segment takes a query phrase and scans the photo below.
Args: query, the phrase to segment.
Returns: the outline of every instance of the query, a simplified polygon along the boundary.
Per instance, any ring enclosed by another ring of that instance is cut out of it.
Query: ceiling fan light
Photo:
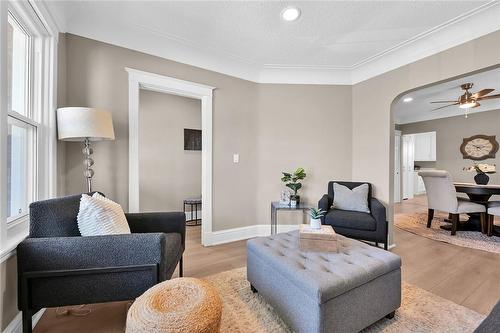
[[[459,108],[466,109],[473,108],[479,106],[479,102],[478,104],[477,101],[472,100],[467,102],[466,102],[459,105]]]

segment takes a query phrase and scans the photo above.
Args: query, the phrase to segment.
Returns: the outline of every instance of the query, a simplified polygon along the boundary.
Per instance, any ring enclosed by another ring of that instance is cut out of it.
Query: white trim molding
[[[271,235],[271,224],[263,224],[261,225],[254,225],[243,227],[228,229],[212,232],[207,236],[207,241],[208,245],[216,245],[242,240],[244,240],[256,237],[263,237]],[[299,225],[278,225],[278,233],[288,232],[294,230],[298,230]]]
[[[250,239],[256,237],[265,237],[271,235],[271,224],[261,224],[259,225],[254,225],[243,227],[228,229],[212,232],[207,236],[207,241],[208,245],[218,245],[237,241]],[[295,230],[298,230],[299,226],[298,224],[290,225],[278,225],[278,233],[283,233]],[[387,247],[390,250],[396,247],[396,244],[391,244]],[[383,244],[379,244],[379,248],[383,248]]]
[[[496,31],[500,30],[500,1],[492,0],[411,38],[351,65],[343,67],[333,66],[321,66],[313,64],[286,64],[282,63],[262,64],[213,47],[204,47],[193,41],[162,31],[134,24],[120,25],[109,19],[89,18],[87,14],[81,17],[74,14],[78,8],[72,13],[60,12],[57,8],[45,7],[53,10],[52,16],[57,19],[57,25],[61,31],[89,38],[201,68],[259,83],[318,84],[335,84],[346,85],[355,84],[400,67]],[[89,12],[92,4],[79,1],[80,11]]]
[[[139,179],[139,89],[155,91],[175,95],[197,99],[201,100],[202,134],[202,191],[202,245],[209,245],[206,237],[212,233],[212,125],[213,91],[215,88],[207,85],[181,80],[175,78],[129,68],[125,68],[129,76],[129,212],[139,212],[140,202],[139,192],[140,188]]]
[[[22,314],[20,311],[3,331],[2,333],[22,333]],[[39,311],[32,316],[32,328],[34,328],[38,322],[40,320],[46,309],[44,308]]]

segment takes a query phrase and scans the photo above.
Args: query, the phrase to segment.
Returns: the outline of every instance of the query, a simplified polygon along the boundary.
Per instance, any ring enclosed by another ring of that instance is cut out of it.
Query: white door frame
[[[412,134],[408,134],[406,135],[402,135],[403,149],[402,174],[403,172],[403,199],[412,199],[414,196],[414,142],[415,136]]]
[[[394,180],[394,202],[397,203],[401,202],[401,180],[402,176],[401,169],[401,142],[402,132],[399,130],[395,130],[395,135],[394,150],[395,154],[394,175],[395,179]]]
[[[202,131],[202,187],[201,191],[202,197],[202,244],[207,245],[208,238],[212,231],[212,107],[213,93],[214,87],[192,82],[181,80],[175,78],[129,68],[124,68],[128,72],[129,80],[129,212],[139,212],[139,115],[139,93],[140,89],[154,91],[202,100],[201,101]]]

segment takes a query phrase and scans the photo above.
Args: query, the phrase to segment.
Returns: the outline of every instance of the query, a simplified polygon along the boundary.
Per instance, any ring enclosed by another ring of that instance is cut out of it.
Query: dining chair
[[[486,207],[480,204],[472,202],[467,199],[457,197],[457,193],[451,177],[450,173],[444,170],[428,170],[426,171],[421,171],[417,174],[423,178],[426,191],[428,203],[428,213],[427,228],[430,228],[434,215],[435,210],[446,212],[450,214],[452,223],[451,234],[455,236],[459,222],[459,215],[463,213],[480,213],[481,228],[485,230],[486,222]]]
[[[488,209],[487,214],[488,212],[487,231],[487,235],[491,237],[493,235],[494,221],[494,217],[496,216],[500,216],[500,201],[492,201],[494,202],[489,202]]]

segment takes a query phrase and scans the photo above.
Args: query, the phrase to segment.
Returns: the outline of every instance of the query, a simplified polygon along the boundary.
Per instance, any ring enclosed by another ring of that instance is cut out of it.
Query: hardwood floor
[[[432,240],[395,228],[396,247],[392,251],[402,257],[404,280],[445,298],[483,314],[487,314],[500,298],[500,255],[483,251],[460,247]],[[246,265],[246,240],[210,247],[201,247],[200,227],[187,227],[187,234],[185,258],[185,276],[200,277],[206,276]],[[84,332],[123,332],[128,302],[123,302],[89,305],[93,312],[84,317],[56,315],[55,309],[48,309],[34,330],[35,333]],[[407,214],[415,212],[426,212],[427,208],[425,197],[415,197],[417,198],[395,205],[395,219],[402,218]]]
[[[402,257],[403,265],[403,279],[424,289],[483,314],[487,314],[500,298],[500,254],[457,246],[429,239],[395,228],[396,246],[393,251]],[[427,213],[427,200],[425,196],[418,196],[413,199],[404,201],[395,205],[395,220],[405,218],[409,213]],[[436,216],[447,216],[446,213],[436,212]],[[497,217],[495,224],[500,222]]]

